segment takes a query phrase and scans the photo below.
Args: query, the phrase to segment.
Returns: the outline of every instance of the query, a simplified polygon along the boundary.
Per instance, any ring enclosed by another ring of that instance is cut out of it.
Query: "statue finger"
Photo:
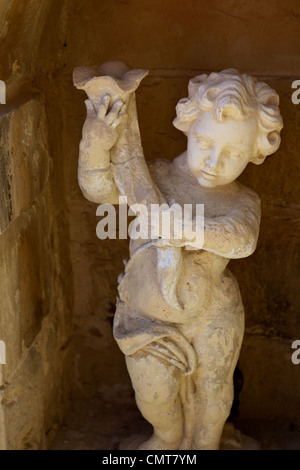
[[[84,102],[86,106],[87,114],[89,116],[93,116],[95,115],[95,111],[92,101],[88,99],[87,98]]]
[[[97,115],[99,119],[104,119],[107,113],[109,106],[110,100],[110,96],[105,94],[101,101],[98,109],[98,113]]]
[[[123,103],[121,99],[118,99],[113,105],[107,116],[106,120],[107,124],[112,125],[117,118],[121,109],[123,105]]]
[[[119,111],[118,117],[114,121],[111,125],[112,128],[114,128],[118,126],[122,120],[124,116],[126,110],[126,106],[127,105],[123,104]]]

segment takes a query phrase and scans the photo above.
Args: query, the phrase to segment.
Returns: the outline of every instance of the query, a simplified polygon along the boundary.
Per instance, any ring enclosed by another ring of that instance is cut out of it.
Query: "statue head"
[[[261,165],[267,156],[275,152],[280,144],[280,131],[283,125],[279,109],[279,98],[277,93],[268,85],[248,75],[240,74],[235,69],[228,69],[219,73],[203,74],[190,80],[188,90],[190,96],[179,101],[176,108],[177,116],[174,121],[174,125],[188,136],[187,159],[188,168],[202,186],[211,187],[227,184],[235,180],[242,172],[249,162]]]

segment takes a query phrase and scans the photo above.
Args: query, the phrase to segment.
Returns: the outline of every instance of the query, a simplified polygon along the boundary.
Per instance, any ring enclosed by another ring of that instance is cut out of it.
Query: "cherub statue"
[[[218,449],[223,429],[233,401],[233,374],[238,359],[244,331],[244,310],[237,281],[227,267],[229,260],[250,256],[256,248],[260,222],[260,199],[255,192],[236,181],[249,162],[260,164],[279,147],[282,124],[277,93],[266,84],[233,69],[224,70],[219,73],[203,74],[190,80],[187,98],[180,100],[177,105],[174,125],[187,136],[187,150],[172,161],[160,159],[145,162],[139,133],[134,92],[147,71],[141,70],[130,71],[122,62],[109,62],[96,69],[81,67],[74,69],[74,84],[87,92],[87,116],[80,145],[79,168],[79,183],[85,198],[96,203],[118,203],[120,195],[127,196],[129,205],[136,203],[151,204],[204,204],[204,243],[198,246],[196,240],[179,239],[130,240],[130,257],[119,280],[119,293],[114,322],[114,336],[124,354],[139,408],[142,414],[153,426],[153,436],[141,445],[139,449]]]

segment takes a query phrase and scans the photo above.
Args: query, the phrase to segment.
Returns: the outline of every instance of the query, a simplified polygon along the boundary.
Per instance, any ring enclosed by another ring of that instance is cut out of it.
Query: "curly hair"
[[[251,161],[257,164],[263,163],[266,157],[276,151],[280,144],[280,131],[283,126],[282,118],[279,109],[279,96],[270,86],[263,82],[259,82],[256,78],[244,74],[240,74],[236,69],[227,69],[218,73],[204,74],[197,76],[189,81],[188,91],[189,96],[180,100],[176,107],[176,112],[177,116],[173,122],[174,126],[185,133],[187,135],[190,128],[201,112],[211,110],[213,111],[217,120],[222,121],[230,117],[237,119],[244,119],[257,112],[258,122],[258,134],[256,142],[256,154]]]

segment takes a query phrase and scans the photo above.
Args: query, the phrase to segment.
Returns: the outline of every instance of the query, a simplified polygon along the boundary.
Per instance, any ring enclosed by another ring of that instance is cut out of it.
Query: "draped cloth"
[[[194,386],[192,376],[196,369],[197,363],[196,354],[193,347],[189,342],[173,324],[164,323],[144,317],[139,316],[138,313],[133,312],[126,303],[118,298],[116,313],[115,312],[113,334],[122,352],[127,356],[131,356],[138,352],[143,352],[160,358],[164,361],[177,367],[181,374],[179,393],[183,409],[184,419],[184,431],[180,449],[187,450],[191,448],[194,425]]]

